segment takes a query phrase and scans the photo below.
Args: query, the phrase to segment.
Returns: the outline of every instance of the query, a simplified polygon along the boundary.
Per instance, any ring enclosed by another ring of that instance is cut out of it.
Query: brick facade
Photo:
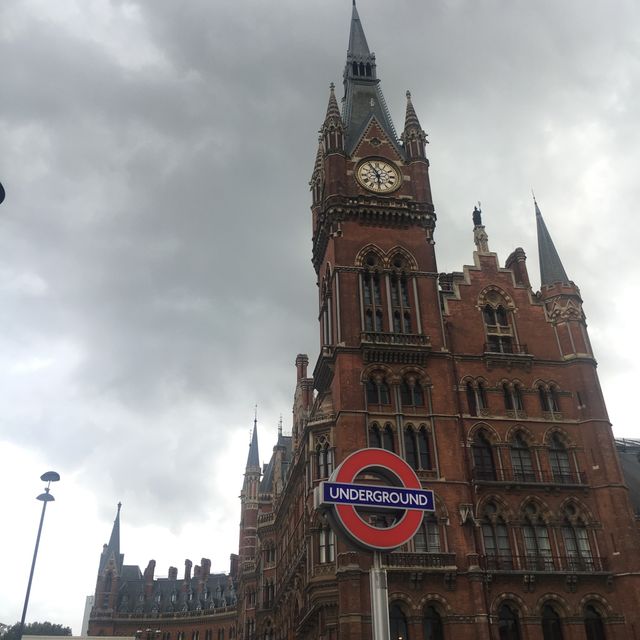
[[[566,276],[536,203],[542,282],[540,292],[532,290],[524,251],[517,247],[502,266],[490,243],[479,210],[474,211],[468,243],[474,242],[473,263],[458,273],[439,274],[433,240],[436,224],[424,135],[408,94],[404,132],[397,138],[381,93],[375,66],[354,4],[342,113],[332,87],[312,179],[313,262],[318,279],[321,350],[311,376],[306,355],[298,355],[291,436],[280,433],[270,463],[260,470],[255,429],[243,485],[239,556],[228,577],[219,578],[238,600],[235,608],[188,611],[191,626],[161,618],[126,626],[113,600],[102,610],[104,577],[119,572],[116,555],[102,562],[91,631],[112,635],[149,625],[171,634],[208,630],[219,640],[220,629],[245,640],[359,640],[371,638],[369,579],[372,555],[333,535],[324,516],[314,509],[313,490],[350,453],[371,445],[393,450],[414,466],[424,486],[435,490],[437,509],[411,543],[382,557],[387,574],[393,640],[583,640],[635,638],[640,621],[640,540],[602,396],[578,287]],[[357,177],[366,159],[377,159],[369,186]],[[387,162],[399,175],[383,173]]]

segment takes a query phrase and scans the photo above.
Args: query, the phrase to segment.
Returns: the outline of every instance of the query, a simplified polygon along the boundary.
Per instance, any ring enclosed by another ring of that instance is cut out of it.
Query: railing
[[[508,355],[525,355],[529,353],[526,344],[516,344],[513,342],[507,342],[497,341],[492,343],[484,343],[484,352],[486,353]]]
[[[608,571],[607,558],[596,556],[568,556],[534,555],[519,556],[507,554],[490,555],[480,556],[480,565],[484,570],[491,571],[522,572],[590,573]]]
[[[431,346],[430,337],[426,335],[418,334],[386,333],[387,332],[361,332],[361,344],[400,346]]]
[[[271,513],[266,513],[258,515],[257,522],[258,525],[262,525],[271,523],[275,521],[275,513],[273,512],[269,512]]]
[[[388,567],[403,568],[434,568],[451,567],[456,565],[456,553],[391,553],[383,556],[383,565]]]
[[[509,468],[504,468],[486,469],[474,468],[472,471],[472,479],[479,482],[508,482],[522,484],[540,484],[581,486],[587,484],[586,475],[583,471],[557,472],[542,470],[516,470]]]

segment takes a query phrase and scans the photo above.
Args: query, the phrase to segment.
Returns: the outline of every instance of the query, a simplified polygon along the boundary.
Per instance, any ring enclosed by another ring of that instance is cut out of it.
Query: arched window
[[[523,403],[521,390],[519,385],[505,382],[502,386],[503,396],[505,408],[508,412],[523,412]]]
[[[380,429],[378,425],[374,423],[369,429],[369,446],[376,448],[383,448],[382,435]]]
[[[368,253],[364,260],[365,269],[362,275],[363,302],[365,331],[376,332],[383,332],[383,313],[382,309],[381,278],[378,269],[379,261],[377,256],[373,253]]]
[[[371,77],[372,73],[372,68],[370,63],[367,63],[365,68],[367,77]]]
[[[584,620],[586,636],[587,640],[606,640],[606,637],[602,617],[596,608],[592,605],[586,605],[584,611]]]
[[[422,387],[413,375],[408,378],[403,380],[400,386],[401,403],[403,407],[419,407],[424,406],[424,395]]]
[[[332,530],[329,527],[320,529],[319,538],[319,563],[327,563],[334,562],[335,558],[335,538]]]
[[[393,431],[391,425],[387,424],[384,429],[382,435],[383,444],[383,448],[391,452],[395,452],[395,447]]]
[[[415,551],[419,553],[438,553],[441,551],[440,530],[438,521],[434,513],[425,515],[421,526],[414,538]]]
[[[358,74],[358,66],[357,62],[354,61],[352,64],[352,72],[354,76],[357,76]]]
[[[427,429],[424,425],[416,430],[412,425],[408,425],[405,429],[404,434],[405,454],[407,462],[416,470],[426,470],[432,468],[431,451],[430,435]]]
[[[521,640],[520,624],[518,615],[514,607],[513,607],[505,603],[500,606],[498,614],[498,627],[500,640]]]
[[[571,484],[574,480],[570,463],[569,454],[564,444],[557,433],[554,433],[550,439],[549,448],[549,459],[554,482],[562,484]]]
[[[486,351],[496,353],[514,353],[514,341],[513,332],[509,320],[509,314],[501,303],[496,306],[488,303],[483,307],[483,317],[487,340],[485,348]]]
[[[364,63],[361,62],[359,65],[359,74],[360,76],[364,76],[365,74],[365,70]]]
[[[382,374],[378,373],[369,378],[366,383],[366,395],[368,404],[374,404],[385,405],[390,403],[390,397],[389,388]]]
[[[328,478],[333,470],[333,453],[328,442],[317,444],[316,451],[316,479]]]
[[[405,446],[405,454],[407,462],[415,469],[419,469],[419,457],[417,449],[417,445],[415,436],[415,432],[412,426],[410,425],[405,428],[404,440]]]
[[[406,273],[407,265],[405,260],[400,256],[395,256],[392,261],[393,271],[390,276],[391,307],[393,322],[393,331],[396,333],[411,333],[412,331],[410,298],[409,294],[408,279]]]
[[[535,482],[536,478],[533,467],[532,457],[530,449],[527,443],[520,432],[514,438],[510,447],[512,467],[514,476],[514,480],[521,482]]]
[[[548,387],[543,384],[538,384],[538,394],[541,410],[545,413],[559,413],[559,398],[558,389],[554,384]]]
[[[593,571],[594,567],[594,562],[587,528],[582,520],[577,514],[577,510],[573,504],[568,504],[563,511],[565,516],[562,528],[563,541],[567,558],[567,568],[574,571]]]
[[[552,605],[545,603],[542,608],[542,622],[543,640],[563,640],[562,625],[562,619]]]
[[[423,625],[423,630],[424,640],[444,640],[443,628],[441,616],[435,607],[429,604],[424,610]]]
[[[485,507],[481,525],[485,556],[488,569],[513,569],[513,557],[509,537],[508,529],[503,518],[499,513],[495,503],[489,502]]]
[[[487,399],[485,387],[481,381],[474,382],[468,381],[465,387],[467,397],[467,401],[470,415],[475,416],[481,415],[487,407]]]
[[[524,523],[522,530],[528,570],[547,571],[554,569],[554,563],[548,529],[546,524],[539,513],[538,509],[534,504],[530,504],[525,507],[525,514]]]
[[[392,603],[389,607],[390,635],[390,640],[409,640],[407,620],[405,615],[401,607],[398,603]]]
[[[493,450],[491,444],[483,431],[477,431],[473,438],[472,451],[474,466],[473,470],[475,479],[492,481],[496,480],[496,469],[494,461]]]

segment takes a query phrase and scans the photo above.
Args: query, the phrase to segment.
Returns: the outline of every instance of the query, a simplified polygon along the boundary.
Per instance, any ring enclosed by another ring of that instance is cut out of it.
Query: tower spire
[[[534,194],[533,198],[534,203],[537,227],[538,249],[540,269],[541,285],[551,285],[556,282],[565,283],[570,282],[545,223]]]
[[[330,85],[330,94],[324,122],[320,132],[321,136],[320,138],[323,143],[325,152],[342,152],[344,149],[344,126],[337,100],[335,94],[335,86],[333,82]]]
[[[416,160],[421,159],[426,159],[425,146],[428,142],[426,133],[423,131],[411,100],[411,93],[407,89],[406,94],[407,101],[404,130],[401,137],[408,160]]]
[[[343,77],[345,92],[344,96],[343,119],[347,132],[346,149],[347,153],[351,153],[371,118],[375,118],[402,156],[403,155],[389,112],[377,79],[375,54],[370,51],[355,2],[353,1],[347,57]]]
[[[260,468],[257,428],[257,404],[255,407],[253,431],[246,464],[246,470],[254,469],[260,470]]]
[[[122,503],[118,501],[117,510],[108,544],[104,546],[101,558],[100,567],[100,572],[104,569],[110,559],[112,560],[118,570],[121,568],[123,557],[120,553],[120,512]]]

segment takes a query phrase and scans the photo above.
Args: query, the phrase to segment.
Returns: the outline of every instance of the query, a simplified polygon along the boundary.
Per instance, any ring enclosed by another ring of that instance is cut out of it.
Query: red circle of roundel
[[[354,541],[370,549],[394,549],[409,541],[419,529],[423,516],[422,511],[406,509],[401,519],[390,527],[383,529],[371,526],[362,519],[354,506],[346,504],[335,504],[335,513],[340,524]],[[387,475],[394,476],[404,488],[421,489],[420,482],[415,472],[402,458],[387,450],[375,448],[368,448],[357,451],[346,458],[338,468],[331,480],[342,483],[352,483],[359,473],[366,469],[377,469]]]

